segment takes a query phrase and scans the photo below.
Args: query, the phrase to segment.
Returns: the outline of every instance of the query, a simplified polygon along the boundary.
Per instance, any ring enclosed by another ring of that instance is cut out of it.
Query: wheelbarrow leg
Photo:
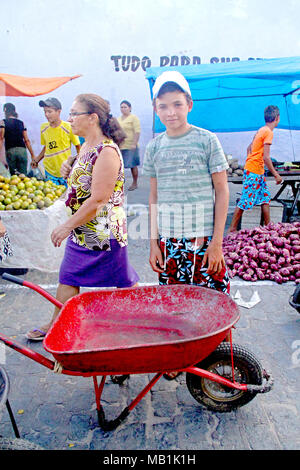
[[[101,428],[105,431],[110,431],[116,429],[126,418],[132,410],[141,400],[155,384],[158,380],[162,377],[163,373],[157,373],[152,379],[149,383],[139,394],[121,413],[116,419],[112,420],[106,420],[103,408],[100,401],[106,377],[107,376],[103,376],[101,381],[99,385],[98,384],[96,375],[93,377],[95,390],[97,411],[98,417],[98,421]]]
[[[6,401],[6,407],[9,414],[10,418],[14,431],[16,438],[20,438],[20,436],[16,422],[11,408],[9,402],[8,398]]]

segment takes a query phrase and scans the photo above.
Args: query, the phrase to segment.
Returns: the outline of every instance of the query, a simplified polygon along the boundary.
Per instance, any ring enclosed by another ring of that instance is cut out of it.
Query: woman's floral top
[[[100,211],[94,219],[87,223],[78,227],[71,232],[71,238],[73,242],[89,249],[98,251],[102,250],[106,251],[110,251],[110,238],[112,234],[122,247],[127,245],[126,215],[123,207],[124,201],[124,166],[122,157],[118,146],[111,140],[107,140],[77,158],[68,180],[68,190],[67,194],[66,205],[70,215],[74,214],[91,195],[92,171],[97,158],[101,157],[101,152],[104,147],[109,146],[115,148],[120,158],[120,168],[114,190],[107,204]]]

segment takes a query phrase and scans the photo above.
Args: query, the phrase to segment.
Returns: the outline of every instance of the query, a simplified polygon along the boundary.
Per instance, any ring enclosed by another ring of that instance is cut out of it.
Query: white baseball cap
[[[187,92],[191,97],[191,93],[189,85],[187,81],[182,74],[177,71],[165,71],[159,76],[157,78],[153,87],[153,97],[155,98],[157,97],[162,86],[167,83],[170,82],[176,83],[182,90],[182,91]]]

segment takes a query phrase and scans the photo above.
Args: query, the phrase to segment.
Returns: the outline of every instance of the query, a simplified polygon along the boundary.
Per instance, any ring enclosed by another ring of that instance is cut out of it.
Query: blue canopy
[[[186,78],[190,86],[194,105],[189,117],[189,123],[208,129],[214,132],[235,132],[256,130],[264,124],[264,108],[269,105],[277,105],[280,110],[280,123],[278,128],[300,130],[300,57],[290,57],[261,60],[254,60],[225,63],[193,65],[174,67],[158,67],[148,68],[146,74],[150,86],[151,100],[153,96],[152,89],[156,78],[166,70],[177,70]],[[166,129],[155,114],[153,132],[158,133]]]

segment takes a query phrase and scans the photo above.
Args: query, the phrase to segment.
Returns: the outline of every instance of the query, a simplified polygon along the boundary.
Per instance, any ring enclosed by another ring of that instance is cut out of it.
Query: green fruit
[[[19,210],[21,207],[21,201],[16,201],[13,203],[13,207],[15,210]]]
[[[4,202],[5,205],[9,205],[13,202],[12,201],[11,199],[7,197],[8,198],[5,198],[3,202]]]
[[[9,189],[10,191],[16,193],[14,194],[18,193],[18,187],[15,185],[10,185]]]
[[[31,203],[30,205],[29,203],[28,210],[33,210],[37,209],[37,205],[35,203]]]
[[[21,208],[26,210],[27,208],[28,210],[29,202],[25,200],[24,200],[21,204]]]
[[[10,205],[6,205],[5,210],[13,210],[14,208],[12,204],[8,204]]]
[[[45,207],[50,207],[48,206],[52,205],[53,202],[50,198],[46,197],[45,196],[44,203]]]
[[[41,200],[37,202],[37,205],[38,209],[43,209],[45,205],[44,203],[45,202]]]

